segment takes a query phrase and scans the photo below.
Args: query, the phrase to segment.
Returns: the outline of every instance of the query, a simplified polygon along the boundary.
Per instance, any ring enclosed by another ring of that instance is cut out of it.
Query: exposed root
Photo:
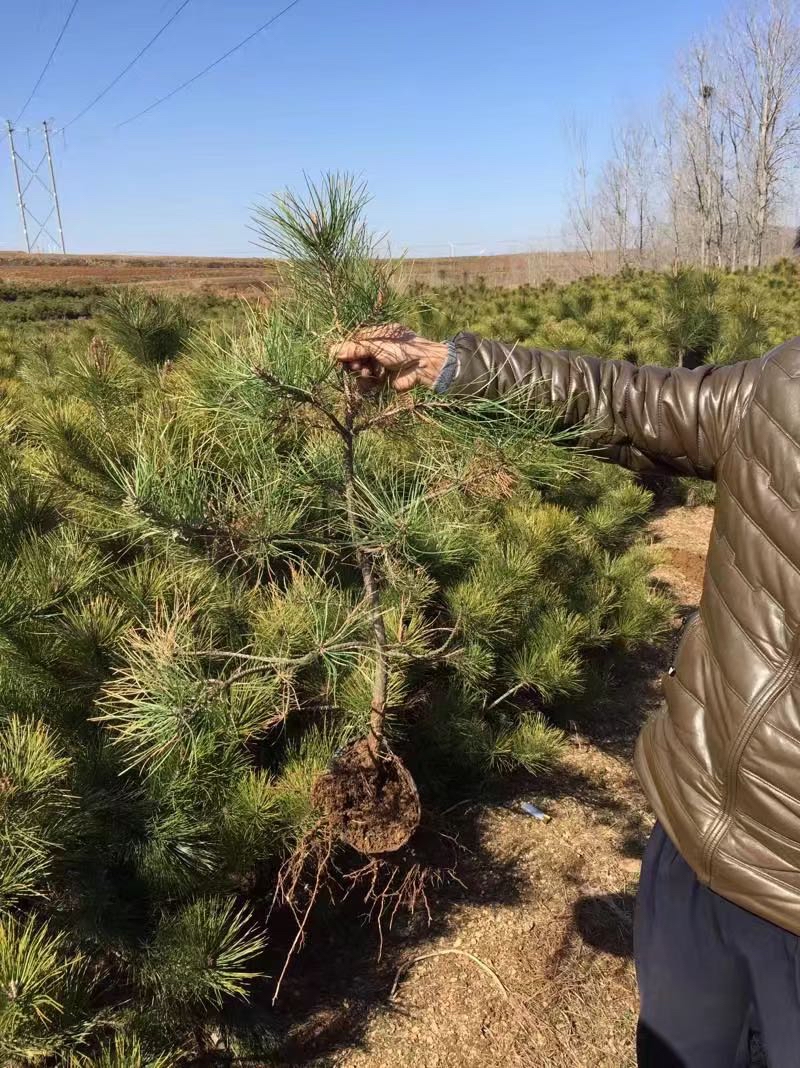
[[[343,877],[348,885],[347,894],[359,889],[363,889],[363,900],[368,909],[368,918],[377,925],[379,937],[378,960],[382,958],[385,930],[391,930],[399,912],[412,915],[423,908],[429,924],[433,921],[427,892],[440,886],[446,881],[457,878],[454,869],[442,869],[422,864],[416,861],[407,864],[374,857],[361,867]]]
[[[317,826],[303,838],[296,849],[283,865],[279,873],[270,913],[277,904],[288,906],[298,927],[278,978],[271,1004],[276,1004],[283,981],[293,958],[303,947],[309,918],[321,891],[326,888],[334,839],[325,826]]]
[[[361,895],[370,922],[375,923],[379,937],[378,960],[382,957],[386,932],[391,931],[399,914],[413,915],[422,910],[429,925],[433,920],[428,894],[447,882],[460,882],[456,874],[454,854],[446,863],[424,863],[413,849],[404,850],[394,858],[371,856],[360,867],[343,871],[333,860],[338,835],[327,821],[321,821],[304,836],[280,870],[269,914],[278,906],[287,907],[291,913],[297,929],[277,980],[271,1004],[276,1003],[291,961],[303,947],[313,908],[323,893],[329,894],[332,901],[345,899],[354,894]],[[437,841],[448,836],[436,836]]]

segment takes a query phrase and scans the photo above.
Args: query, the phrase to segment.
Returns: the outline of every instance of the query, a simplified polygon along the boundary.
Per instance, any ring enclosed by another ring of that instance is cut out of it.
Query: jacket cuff
[[[458,372],[459,366],[459,360],[458,351],[454,339],[447,340],[448,353],[447,358],[437,379],[433,387],[433,393],[440,394],[446,392],[452,383]]]
[[[465,331],[461,331],[448,341],[448,351],[454,355],[450,355],[439,379],[443,379],[445,368],[449,369],[445,387],[450,393],[462,396],[481,394],[487,392],[493,379],[491,355],[487,346],[478,335]]]

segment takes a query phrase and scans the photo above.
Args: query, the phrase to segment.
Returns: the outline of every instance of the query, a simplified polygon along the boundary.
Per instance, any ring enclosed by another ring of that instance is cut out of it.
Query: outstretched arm
[[[458,334],[449,345],[427,341],[399,327],[374,328],[340,347],[335,355],[355,371],[369,388],[386,378],[399,390],[421,385],[441,389],[444,384],[448,394],[499,397],[519,389],[531,390],[543,407],[555,409],[565,427],[584,427],[579,444],[593,448],[597,455],[637,471],[657,470],[714,479],[718,462],[730,444],[761,369],[760,360],[725,366],[705,366],[695,370],[642,366],[578,354],[510,346],[466,333]]]

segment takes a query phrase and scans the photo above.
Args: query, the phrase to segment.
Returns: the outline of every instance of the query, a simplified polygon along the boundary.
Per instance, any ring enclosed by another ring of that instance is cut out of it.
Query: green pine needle
[[[251,911],[246,907],[237,907],[233,900],[211,897],[195,901],[162,918],[142,965],[141,982],[150,988],[159,1000],[185,1009],[203,1005],[220,1006],[225,997],[246,997],[249,983],[261,974],[247,966],[266,946],[266,938],[254,923]]]

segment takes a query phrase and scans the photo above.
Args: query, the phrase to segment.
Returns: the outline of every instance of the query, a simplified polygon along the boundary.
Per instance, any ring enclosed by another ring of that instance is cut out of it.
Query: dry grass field
[[[91,255],[29,254],[0,250],[0,281],[49,285],[82,283],[105,284],[144,284],[149,288],[178,293],[211,293],[224,296],[256,296],[274,281],[275,273],[268,260],[259,257],[245,258],[131,255]],[[561,284],[592,274],[614,274],[620,267],[616,252],[600,250],[591,262],[582,251],[534,251],[522,253],[405,259],[403,271],[410,281],[429,286],[450,286],[466,284],[482,279],[491,287],[509,287],[540,284],[548,279]],[[779,227],[770,241],[769,260],[789,255],[794,231]],[[641,265],[652,268],[669,267],[668,259]]]
[[[274,268],[263,258],[213,258],[101,255],[34,255],[0,251],[0,282],[55,285],[62,284],[141,284],[155,290],[179,293],[211,293],[224,296],[258,296],[275,278]],[[466,284],[482,279],[491,287],[509,287],[540,284],[548,279],[563,284],[588,274],[611,274],[619,268],[613,253],[599,254],[592,264],[582,252],[540,252],[405,260],[402,271],[410,281],[430,286],[448,286]]]
[[[159,291],[198,293],[208,292],[229,296],[256,296],[275,277],[264,259],[228,259],[184,257],[36,255],[12,252],[0,252],[0,282],[37,285],[114,284],[142,284]]]

